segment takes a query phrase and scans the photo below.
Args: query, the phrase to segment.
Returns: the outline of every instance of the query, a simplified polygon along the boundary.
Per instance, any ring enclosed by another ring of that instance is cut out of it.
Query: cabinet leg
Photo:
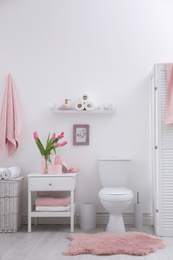
[[[31,193],[28,188],[28,232],[31,232]]]
[[[77,225],[77,215],[75,213],[74,218],[74,225]]]
[[[71,216],[71,231],[73,234],[74,230],[74,216],[75,215]]]
[[[31,232],[31,219],[32,218],[28,217],[28,232]]]

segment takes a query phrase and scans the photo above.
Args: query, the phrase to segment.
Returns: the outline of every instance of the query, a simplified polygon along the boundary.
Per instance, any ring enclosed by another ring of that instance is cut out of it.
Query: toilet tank
[[[113,157],[103,157],[99,158],[98,163],[98,167],[99,177],[103,188],[104,187],[127,187],[128,182],[130,173],[130,164],[131,160],[130,159],[112,156]]]

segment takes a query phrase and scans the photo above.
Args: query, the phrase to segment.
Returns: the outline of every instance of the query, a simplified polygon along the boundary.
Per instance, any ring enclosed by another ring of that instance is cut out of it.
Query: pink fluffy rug
[[[92,255],[106,255],[123,254],[136,255],[140,256],[148,254],[154,252],[159,249],[165,248],[167,246],[165,240],[164,242],[161,238],[145,234],[146,233],[132,232],[126,232],[122,234],[118,234],[107,232],[103,232],[101,233],[94,234],[74,233],[69,235],[68,237],[71,241],[70,247],[66,250],[64,252],[65,255],[94,254]]]

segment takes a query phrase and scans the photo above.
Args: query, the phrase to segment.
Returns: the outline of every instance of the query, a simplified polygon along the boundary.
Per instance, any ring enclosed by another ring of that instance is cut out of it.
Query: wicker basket
[[[16,232],[20,229],[21,225],[21,216],[22,196],[22,191],[23,181],[24,177],[22,176],[12,180],[6,180],[8,181],[2,180],[0,182],[0,232]]]

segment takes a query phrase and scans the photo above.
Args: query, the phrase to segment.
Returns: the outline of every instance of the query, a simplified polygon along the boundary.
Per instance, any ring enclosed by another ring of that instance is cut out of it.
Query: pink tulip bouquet
[[[52,137],[50,139],[50,133],[49,133],[46,144],[46,148],[44,148],[44,147],[41,141],[40,141],[38,133],[36,131],[32,134],[34,135],[34,139],[39,149],[42,156],[45,156],[46,163],[49,162],[51,163],[50,155],[52,154],[52,150],[56,155],[56,148],[61,147],[67,144],[67,140],[61,143],[57,142],[64,137],[64,132],[63,132],[59,135],[56,138],[56,133],[53,133]]]

